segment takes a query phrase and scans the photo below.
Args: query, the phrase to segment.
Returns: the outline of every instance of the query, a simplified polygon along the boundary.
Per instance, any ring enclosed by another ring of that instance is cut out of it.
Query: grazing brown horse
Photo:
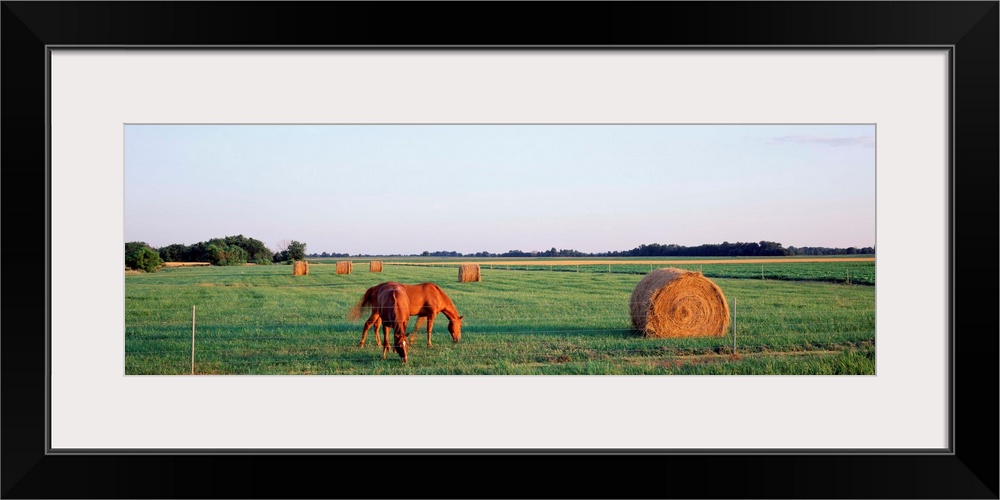
[[[382,320],[382,344],[383,348],[382,355],[384,360],[389,349],[388,330],[392,327],[394,336],[393,349],[402,359],[403,364],[408,361],[408,338],[406,330],[410,314],[410,306],[405,288],[402,284],[394,282],[388,282],[378,290],[376,298],[377,304],[372,310],[377,310]],[[375,333],[377,338],[379,333],[377,327]]]
[[[448,330],[455,344],[461,340],[461,329],[463,316],[459,315],[453,302],[438,285],[431,283],[422,283],[415,285],[404,285],[409,302],[410,308],[409,312],[411,316],[418,316],[414,331],[419,329],[421,320],[427,319],[427,345],[432,346],[432,330],[435,317],[439,313],[443,313],[449,320]],[[364,326],[360,346],[364,346],[368,330],[374,325],[376,333],[382,322],[377,300],[379,290],[389,283],[383,283],[369,288],[358,303],[350,310],[349,319],[359,319],[362,308],[371,308],[371,313]],[[377,333],[375,341],[379,341]]]

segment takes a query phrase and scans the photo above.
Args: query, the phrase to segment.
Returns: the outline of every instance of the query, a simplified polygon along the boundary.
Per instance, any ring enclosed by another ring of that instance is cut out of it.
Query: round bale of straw
[[[299,260],[301,261],[295,261],[293,265],[293,276],[305,275],[309,274],[308,273],[308,263],[305,261]]]
[[[482,281],[481,277],[480,266],[477,264],[462,264],[459,266],[458,277],[458,282],[478,282]]]
[[[352,261],[338,261],[336,265],[336,274],[340,275],[341,274],[350,274],[352,270]]]
[[[370,272],[382,272],[383,269],[383,265],[382,261],[370,261]]]
[[[633,326],[647,338],[722,336],[728,331],[730,316],[727,300],[719,287],[700,273],[674,268],[661,268],[648,273],[635,287],[630,300],[630,310]]]

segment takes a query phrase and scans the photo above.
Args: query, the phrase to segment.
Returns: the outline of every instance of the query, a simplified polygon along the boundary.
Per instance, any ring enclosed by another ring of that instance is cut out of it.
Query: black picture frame
[[[2,340],[2,493],[4,498],[422,498],[998,498],[997,329],[994,316],[976,310],[998,304],[994,253],[998,239],[998,18],[999,2],[552,2],[50,2],[3,1],[2,5],[3,147],[7,241],[2,250],[7,273]],[[82,47],[126,46],[306,47],[363,46],[492,48],[497,47],[797,47],[950,47],[952,80],[951,252],[952,445],[950,453],[920,454],[670,454],[478,453],[362,454],[358,455],[201,453],[52,455],[46,452],[47,382],[48,271],[43,280],[38,271],[42,246],[51,258],[47,188],[47,46]],[[398,468],[406,472],[397,477],[386,474]]]

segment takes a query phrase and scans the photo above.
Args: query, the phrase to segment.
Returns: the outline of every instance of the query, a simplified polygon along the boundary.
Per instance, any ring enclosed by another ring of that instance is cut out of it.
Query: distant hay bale
[[[293,265],[293,276],[305,275],[309,274],[308,273],[308,263],[303,260],[295,261]]]
[[[648,273],[635,287],[630,300],[630,311],[633,326],[647,338],[721,336],[727,333],[730,321],[730,312],[725,296],[719,287],[700,273],[674,268],[662,268]]]
[[[383,265],[382,261],[370,261],[370,272],[382,272],[383,269]]]
[[[481,277],[480,266],[477,264],[461,264],[459,267],[458,278],[459,282],[480,282],[482,281]]]
[[[352,261],[338,261],[336,265],[336,274],[350,274],[352,270]]]

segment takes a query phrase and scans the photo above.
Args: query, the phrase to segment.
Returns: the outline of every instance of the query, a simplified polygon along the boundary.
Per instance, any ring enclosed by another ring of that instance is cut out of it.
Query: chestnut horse
[[[373,310],[377,310],[382,320],[382,356],[384,360],[389,349],[388,330],[393,329],[394,337],[393,350],[401,357],[404,364],[408,361],[408,340],[406,329],[410,314],[410,306],[405,288],[402,284],[394,282],[387,282],[379,289],[376,297],[377,305]],[[377,339],[379,333],[377,327],[375,333]]]
[[[427,345],[432,346],[432,330],[435,317],[439,313],[443,313],[449,320],[448,330],[454,343],[460,342],[463,316],[459,315],[453,302],[438,285],[431,283],[421,283],[416,285],[404,285],[409,302],[410,308],[409,312],[411,316],[418,316],[414,331],[419,329],[421,321],[427,319]],[[358,303],[351,310],[348,317],[353,320],[358,319],[363,308],[371,308],[371,313],[364,326],[360,346],[364,346],[368,330],[374,324],[376,333],[383,320],[379,314],[378,291],[388,283],[383,283],[369,288]],[[378,334],[375,341],[379,341]]]

